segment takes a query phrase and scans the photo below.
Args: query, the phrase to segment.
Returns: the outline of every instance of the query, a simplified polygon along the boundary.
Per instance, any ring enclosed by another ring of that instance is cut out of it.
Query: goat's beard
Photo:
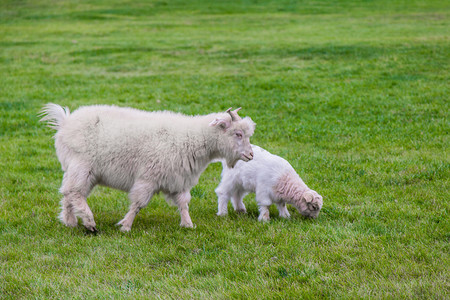
[[[239,160],[240,160],[240,156],[236,156],[236,152],[235,154],[234,152],[235,156],[231,155],[226,157],[226,161],[228,169],[229,168],[234,168],[234,167]]]
[[[226,161],[228,169],[229,168],[234,168],[234,167],[239,159],[233,159],[231,160],[227,159]]]

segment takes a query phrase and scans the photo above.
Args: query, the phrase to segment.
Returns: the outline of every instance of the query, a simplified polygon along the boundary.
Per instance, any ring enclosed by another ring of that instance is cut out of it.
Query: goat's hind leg
[[[81,217],[84,227],[91,232],[96,232],[97,230],[93,215],[87,203],[86,199],[95,184],[95,180],[91,172],[87,168],[83,168],[81,164],[77,164],[76,167],[68,168],[64,175],[62,185],[60,191],[63,195],[63,199],[61,201],[62,210],[58,218],[67,226],[72,227],[77,227],[77,217]]]
[[[69,227],[75,227],[78,225],[77,218],[74,213],[73,205],[70,201],[70,195],[69,197],[68,195],[63,197],[61,201],[61,205],[62,209],[58,217],[61,221],[64,224]]]

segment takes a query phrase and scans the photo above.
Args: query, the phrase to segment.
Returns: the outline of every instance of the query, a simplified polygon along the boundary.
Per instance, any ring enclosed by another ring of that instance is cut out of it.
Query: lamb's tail
[[[70,111],[67,107],[63,107],[59,105],[51,103],[49,103],[44,106],[39,115],[43,117],[39,120],[42,122],[46,122],[48,127],[53,128],[51,129],[59,130],[63,125],[66,118],[70,115]]]

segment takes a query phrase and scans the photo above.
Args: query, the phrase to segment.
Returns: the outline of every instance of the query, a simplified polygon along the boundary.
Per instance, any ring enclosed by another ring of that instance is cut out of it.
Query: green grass
[[[447,299],[450,293],[449,154],[449,1],[273,1],[267,0],[243,1],[72,1],[4,0],[0,2],[0,266],[0,298],[184,298],[212,299],[385,298]],[[130,233],[122,234],[114,224],[128,212],[127,194],[101,187],[96,188],[88,200],[101,233],[88,236],[82,228],[65,228],[56,218],[59,212],[59,186],[63,175],[53,147],[52,131],[38,122],[37,113],[47,101],[75,108],[81,105],[105,103],[151,110],[170,110],[199,115],[242,105],[242,115],[249,115],[258,123],[252,142],[289,160],[307,184],[324,196],[324,206],[318,220],[303,219],[291,206],[291,220],[280,220],[272,207],[270,223],[257,223],[258,210],[253,195],[245,199],[249,214],[238,216],[231,209],[228,217],[217,218],[215,188],[221,179],[218,163],[209,166],[192,192],[191,214],[196,230],[179,228],[179,213],[158,195],[137,217]]]

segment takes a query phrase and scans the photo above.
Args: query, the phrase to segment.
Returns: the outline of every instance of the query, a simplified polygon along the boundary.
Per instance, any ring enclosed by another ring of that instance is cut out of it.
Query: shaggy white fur
[[[245,163],[238,162],[234,168],[229,168],[223,163],[222,179],[219,185],[215,190],[218,197],[218,215],[222,216],[227,214],[227,204],[231,197],[233,208],[238,212],[246,212],[245,206],[242,200],[247,193],[252,192],[256,193],[256,200],[260,209],[259,221],[265,221],[269,220],[269,205],[276,204],[278,208],[280,217],[288,218],[290,215],[285,204],[292,204],[303,215],[308,217],[317,218],[323,203],[322,197],[316,192],[308,188],[292,167],[286,160],[267,151],[257,146],[251,145],[254,153],[254,158],[251,162]]]
[[[91,231],[96,231],[94,217],[85,199],[97,183],[128,192],[131,203],[130,210],[119,223],[122,231],[129,231],[137,212],[148,204],[152,195],[161,191],[165,194],[167,200],[178,205],[181,217],[181,226],[194,227],[187,208],[191,198],[190,189],[197,184],[201,173],[213,159],[224,159],[229,167],[233,167],[238,160],[250,161],[253,155],[249,140],[254,131],[255,123],[248,117],[241,119],[237,114],[238,110],[199,116],[188,116],[171,112],[150,112],[129,108],[102,105],[81,107],[72,113],[67,109],[55,104],[47,104],[42,111],[44,116],[40,121],[47,121],[49,126],[57,130],[55,137],[56,153],[65,173],[60,191],[63,195],[60,219],[68,226],[77,226],[77,216],[82,219],[84,226]]]

